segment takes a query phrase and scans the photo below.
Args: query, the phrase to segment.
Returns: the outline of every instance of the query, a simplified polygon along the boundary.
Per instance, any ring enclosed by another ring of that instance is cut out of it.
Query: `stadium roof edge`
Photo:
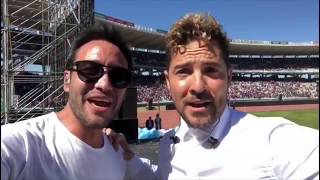
[[[297,42],[275,41],[265,41],[251,40],[231,39],[230,42],[230,54],[241,55],[319,55],[319,42],[315,41],[307,42]],[[157,32],[157,29],[142,27],[134,23],[98,13],[95,13],[95,21],[101,23],[110,25],[117,29],[124,38],[124,39],[131,47],[140,48],[160,50],[161,51],[165,51],[165,31],[161,30]]]

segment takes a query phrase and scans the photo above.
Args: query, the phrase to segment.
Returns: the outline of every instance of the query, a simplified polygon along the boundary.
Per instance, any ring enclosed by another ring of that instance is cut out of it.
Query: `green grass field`
[[[301,110],[283,111],[265,112],[260,112],[252,113],[253,114],[257,115],[255,116],[274,117],[283,117],[292,121],[298,124],[316,129],[319,129],[319,109],[315,109],[317,110]]]

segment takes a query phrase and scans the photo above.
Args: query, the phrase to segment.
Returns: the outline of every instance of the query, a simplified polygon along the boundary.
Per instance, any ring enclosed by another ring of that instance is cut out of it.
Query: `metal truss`
[[[20,121],[50,111],[57,111],[63,107],[66,99],[63,90],[63,73],[65,61],[71,42],[81,29],[89,26],[94,23],[94,0],[3,0],[1,3],[2,12],[1,17],[1,112],[1,124],[3,124]]]

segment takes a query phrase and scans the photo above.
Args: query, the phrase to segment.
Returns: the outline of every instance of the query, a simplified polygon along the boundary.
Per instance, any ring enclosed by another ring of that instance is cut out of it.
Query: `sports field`
[[[283,117],[292,121],[298,124],[316,129],[319,129],[319,109],[314,109],[310,110],[298,110],[282,111],[262,112],[255,112],[251,113],[254,114],[257,116],[261,116],[268,117],[272,116],[273,117],[277,116],[279,117]]]
[[[296,104],[294,105],[278,105],[256,106],[250,106],[236,107],[236,111],[237,110],[254,114],[258,116],[262,116],[269,117],[269,116],[276,117],[283,117],[304,126],[307,126],[315,129],[319,129],[319,104]],[[162,119],[162,128],[167,129],[176,127],[178,124],[180,119],[180,115],[174,110],[165,110],[165,107],[155,107],[155,110],[148,110],[144,107],[138,108],[138,113],[139,127],[145,127],[145,121],[150,115],[153,119],[158,112]]]

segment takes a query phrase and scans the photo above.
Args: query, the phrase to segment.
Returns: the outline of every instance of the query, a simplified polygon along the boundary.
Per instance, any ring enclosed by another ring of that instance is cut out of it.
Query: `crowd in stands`
[[[279,81],[233,81],[228,93],[229,99],[233,99],[260,98],[277,98],[281,93],[284,98],[293,97],[308,97],[313,98],[318,97],[318,93],[317,84],[314,82],[307,82],[291,81],[287,82]]]
[[[165,61],[166,59],[166,55],[161,53],[141,52],[143,51],[131,51],[133,59],[134,64],[137,65],[147,66],[156,67],[165,67],[166,65]]]
[[[242,70],[283,70],[302,69],[315,68],[319,67],[319,57],[308,57],[302,58],[298,57],[288,58],[290,57],[282,58],[258,58],[230,57],[230,62],[235,69]],[[133,59],[135,65],[157,67],[165,67],[166,63],[166,55],[162,53],[158,53],[139,51],[135,50],[131,51]]]
[[[313,82],[287,81],[289,82],[283,81],[233,81],[230,88],[228,93],[229,99],[242,99],[253,98],[257,99],[262,98],[278,98],[281,93],[282,98],[301,97],[315,98],[319,97],[319,91],[317,83]],[[137,85],[138,102],[148,102],[149,98],[152,97],[154,102],[161,102],[168,101],[172,100],[168,90],[164,84],[157,83],[153,85]]]
[[[257,69],[264,70],[281,69],[279,70],[290,69],[298,69],[315,68],[319,67],[319,58],[270,58],[266,59],[258,58],[230,58],[230,62],[231,62],[235,68],[235,69],[244,70],[252,69],[257,70]]]
[[[163,83],[164,81],[164,76],[159,77],[157,76],[146,76],[138,75],[134,75],[132,78],[133,87],[134,86],[145,86],[150,85],[150,86],[155,84],[157,83],[161,83],[160,81],[161,79]]]
[[[318,84],[314,82],[315,80],[311,78],[303,78],[298,75],[286,75],[285,78],[279,78],[277,74],[274,74],[266,76],[262,73],[258,75],[248,77],[246,76],[242,76],[243,73],[237,72],[228,93],[229,99],[242,99],[253,98],[257,99],[262,98],[278,98],[280,94],[283,98],[302,97],[317,98],[319,93]],[[300,71],[319,70],[319,57],[297,57],[289,58],[291,57],[277,58],[259,58],[231,57],[230,62],[235,70],[253,70],[257,71],[261,70],[282,71]],[[172,100],[166,87],[164,84],[163,77],[146,76],[142,77],[136,76],[133,84],[137,86],[138,98],[138,102],[148,102],[151,96],[154,102],[172,101]],[[137,51],[132,51],[134,63],[136,65],[155,67],[165,67],[166,58],[166,54]]]
[[[154,103],[155,102],[163,102],[172,100],[169,92],[165,84],[156,84],[152,86],[144,85],[145,86],[138,85],[137,88],[137,96],[138,102],[148,102],[151,97]]]

